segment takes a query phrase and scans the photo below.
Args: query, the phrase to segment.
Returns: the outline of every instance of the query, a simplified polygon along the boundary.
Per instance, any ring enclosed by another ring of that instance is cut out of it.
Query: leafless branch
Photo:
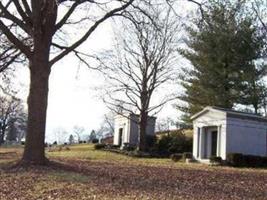
[[[74,43],[71,45],[61,53],[50,61],[50,65],[52,66],[55,63],[67,55],[82,44],[85,40],[86,41],[98,26],[108,19],[112,17],[117,13],[124,10],[134,2],[134,0],[129,0],[128,2],[119,7],[114,9],[107,13],[101,18],[95,22],[83,36]]]
[[[123,24],[123,33],[117,37],[124,39],[117,41],[117,46],[115,51],[109,58],[103,69],[109,83],[109,90],[105,93],[108,98],[104,101],[109,105],[108,107],[116,106],[127,112],[135,113],[135,111],[148,113],[162,106],[169,101],[165,99],[157,105],[150,105],[152,95],[159,86],[171,80],[174,73],[173,68],[175,64],[175,42],[177,42],[177,38],[175,36],[179,28],[179,26],[171,20],[168,14],[163,18],[157,18],[158,22],[157,26],[153,26],[153,20],[139,17],[134,14],[130,16],[135,18]]]

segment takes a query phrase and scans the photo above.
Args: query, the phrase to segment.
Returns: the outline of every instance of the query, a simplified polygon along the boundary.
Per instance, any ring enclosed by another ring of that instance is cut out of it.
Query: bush
[[[179,161],[183,158],[183,154],[179,153],[174,153],[176,154],[173,154],[170,156],[171,160],[175,162]]]
[[[222,158],[220,157],[215,156],[211,156],[209,160],[210,160],[211,163],[222,163]]]
[[[249,167],[267,167],[267,157],[256,156],[252,155],[243,155],[243,165]]]
[[[245,155],[238,153],[231,153],[227,154],[227,163],[231,165],[231,166],[238,167],[267,167],[267,157],[258,156],[252,155]]]
[[[227,163],[233,166],[237,166],[236,167],[244,165],[243,164],[243,155],[239,153],[228,153],[227,156],[226,161],[227,159]]]
[[[124,143],[123,148],[123,150],[128,151],[133,151],[137,148],[136,147],[128,143]]]
[[[119,149],[121,147],[119,145],[107,144],[106,143],[106,147],[109,149]]]
[[[157,141],[157,137],[154,135],[146,135],[146,145],[148,149],[149,150],[155,147]]]
[[[143,158],[152,158],[152,155],[148,152],[144,152],[135,150],[135,151],[126,152],[125,154],[132,157]]]
[[[158,142],[157,146],[157,150],[159,153],[166,154],[170,154],[169,149],[171,145],[172,137],[171,137],[167,135],[163,136]]]
[[[94,147],[95,150],[103,149],[107,146],[104,144],[95,144]]]
[[[182,154],[183,156],[182,157],[184,161],[187,159],[192,159],[192,153],[190,152],[186,152]]]
[[[98,143],[100,141],[97,139],[93,139],[92,142],[94,144]]]
[[[23,141],[21,141],[21,145],[25,145],[25,142]]]
[[[178,132],[179,133],[174,133],[169,135],[165,135],[159,140],[157,145],[157,149],[159,153],[167,154],[168,155],[176,153],[191,152],[192,150],[192,138],[188,138],[184,135],[183,134]]]

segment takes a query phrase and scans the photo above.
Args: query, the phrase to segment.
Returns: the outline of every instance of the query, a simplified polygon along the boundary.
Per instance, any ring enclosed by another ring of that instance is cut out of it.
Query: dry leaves
[[[73,159],[57,158],[49,167],[25,168],[16,168],[0,171],[0,200],[28,200],[37,199],[41,200],[58,199],[118,199],[232,199],[236,200],[241,199],[257,199],[262,200],[267,199],[267,172],[260,170],[244,170],[226,169],[221,167],[193,168],[182,167],[150,166],[138,165],[127,162],[108,162]]]

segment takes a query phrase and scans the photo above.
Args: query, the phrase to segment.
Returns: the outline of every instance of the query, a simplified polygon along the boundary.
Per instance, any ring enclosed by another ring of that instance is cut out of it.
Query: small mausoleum
[[[192,116],[194,133],[193,134],[193,158],[200,161],[204,161],[212,156],[219,156],[225,161],[227,153],[241,153],[247,155],[267,156],[267,118],[258,115],[226,109],[221,108],[217,107],[207,107],[198,113]]]
[[[113,144],[116,145],[123,147],[124,144],[128,144],[132,146],[136,146],[138,144],[138,140],[139,136],[138,137],[139,130],[138,125],[139,115],[133,114],[128,114],[124,115],[118,115],[115,117],[114,132],[114,137]],[[147,126],[146,130],[146,134],[149,135],[155,135],[155,124],[156,118],[154,117],[149,117]]]

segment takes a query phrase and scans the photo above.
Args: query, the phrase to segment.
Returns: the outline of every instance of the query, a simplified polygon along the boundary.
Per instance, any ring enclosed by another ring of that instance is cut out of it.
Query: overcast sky
[[[87,133],[90,133],[92,129],[98,129],[103,119],[104,114],[109,113],[108,109],[99,96],[100,91],[95,89],[96,88],[103,84],[103,79],[99,72],[89,69],[85,65],[80,66],[73,57],[69,56],[54,66],[50,77],[49,92],[49,98],[47,118],[47,140],[53,140],[55,135],[53,130],[59,127],[62,127],[71,133],[73,126],[77,125],[85,127]],[[103,49],[109,48],[112,44],[112,37],[110,27],[107,23],[105,26],[100,27],[90,40],[86,42],[86,46],[91,49],[92,47],[94,51],[100,51]],[[158,117],[163,118],[168,116],[174,119],[178,119],[178,113],[169,102],[159,114]]]

